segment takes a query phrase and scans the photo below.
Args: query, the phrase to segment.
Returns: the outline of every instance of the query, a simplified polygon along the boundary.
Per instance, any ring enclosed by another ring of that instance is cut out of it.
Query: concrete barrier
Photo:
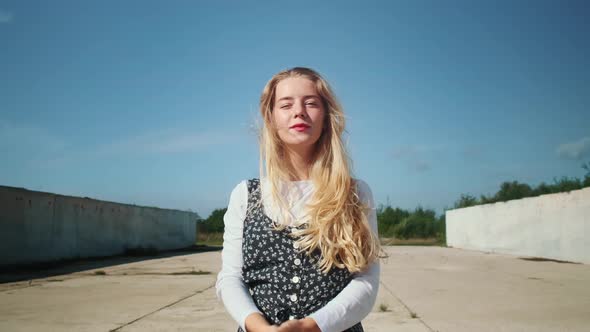
[[[590,188],[585,188],[580,190],[546,195],[446,211],[446,229],[447,245],[458,248],[546,258],[590,264]]]
[[[196,222],[199,217],[196,213],[177,210],[138,206],[78,197],[66,196],[5,186],[0,186],[0,266],[8,266],[53,261],[65,259],[107,256],[120,254],[130,249],[169,250],[194,245],[196,238]]]

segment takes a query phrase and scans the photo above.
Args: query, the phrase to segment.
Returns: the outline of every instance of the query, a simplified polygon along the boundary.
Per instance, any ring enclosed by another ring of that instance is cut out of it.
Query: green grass
[[[392,246],[405,246],[403,245],[412,246],[446,246],[446,243],[441,242],[438,238],[429,238],[425,239],[421,238],[410,239],[388,238],[380,238],[381,245]]]
[[[197,233],[197,238],[196,245],[213,246],[221,246],[223,243],[223,233],[206,233],[202,232],[198,234]]]

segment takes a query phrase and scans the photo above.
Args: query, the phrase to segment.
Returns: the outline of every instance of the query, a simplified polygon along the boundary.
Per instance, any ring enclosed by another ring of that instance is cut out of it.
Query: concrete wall
[[[92,199],[59,195],[11,187],[0,186],[0,266],[34,263],[81,257],[92,257],[112,255],[123,253],[126,249],[153,248],[160,250],[176,249],[193,245],[196,239],[196,221],[199,217],[196,213],[174,210],[123,204]]]
[[[565,193],[551,194],[528,198],[446,211],[446,228],[447,244],[453,247],[518,255],[548,258],[590,264],[590,187]]]

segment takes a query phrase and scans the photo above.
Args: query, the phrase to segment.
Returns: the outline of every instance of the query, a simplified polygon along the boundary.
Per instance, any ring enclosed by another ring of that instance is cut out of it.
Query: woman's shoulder
[[[232,191],[238,191],[244,188],[247,188],[247,185],[250,180],[248,179],[242,179],[235,185]]]
[[[353,178],[353,182],[354,182],[356,186],[360,193],[361,192],[366,193],[370,193],[371,191],[371,189],[368,183],[362,179],[358,178]]]
[[[360,189],[370,190],[370,187],[367,182],[362,179],[358,178],[353,178],[353,181],[357,186]]]
[[[364,202],[369,206],[371,207],[375,207],[372,191],[368,183],[365,181],[361,179],[357,178],[353,178],[354,183],[355,183],[360,200]]]
[[[232,190],[229,199],[228,208],[228,218],[225,222],[236,225],[241,225],[245,217],[248,203],[248,188],[249,180],[243,179],[236,184]]]
[[[232,193],[236,193],[245,192],[247,193],[249,188],[254,185],[260,184],[260,179],[256,178],[250,178],[246,179],[243,179],[238,182],[234,187],[232,190]]]
[[[245,179],[239,181],[233,188],[230,195],[230,204],[240,204],[240,205],[247,200],[248,192],[248,186],[249,180]]]
[[[243,179],[237,183],[234,187],[231,192],[230,199],[230,204],[239,204],[243,209],[247,204],[248,198],[250,193],[254,193],[262,187],[260,179],[256,178],[250,178],[248,179]]]

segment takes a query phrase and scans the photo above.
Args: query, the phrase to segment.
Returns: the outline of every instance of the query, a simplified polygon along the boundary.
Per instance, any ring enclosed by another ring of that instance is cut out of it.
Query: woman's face
[[[300,150],[310,150],[322,134],[325,112],[321,98],[316,91],[315,84],[309,79],[302,77],[291,77],[282,80],[277,84],[275,94],[275,103],[273,106],[272,119],[277,130],[280,138],[289,148]]]

